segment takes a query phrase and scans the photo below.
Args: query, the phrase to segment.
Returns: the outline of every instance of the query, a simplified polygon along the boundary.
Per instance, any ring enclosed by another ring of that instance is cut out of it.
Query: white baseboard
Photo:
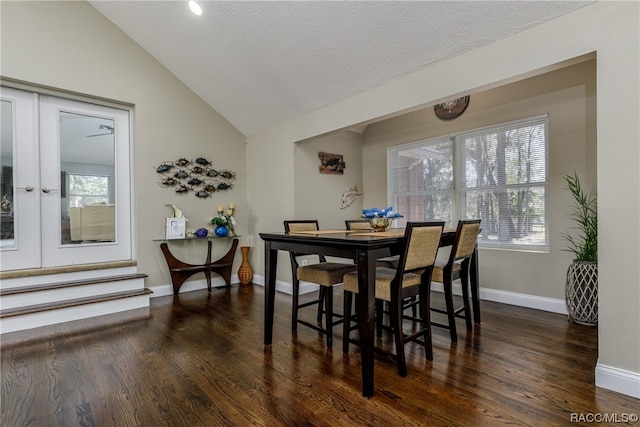
[[[595,382],[596,386],[611,390],[623,394],[640,399],[640,373],[628,371],[598,363],[595,370]]]
[[[483,300],[507,304],[534,309],[567,315],[566,305],[564,299],[558,299],[529,295],[506,291],[480,288],[480,299]],[[454,286],[454,290],[459,296],[461,293],[460,286]]]
[[[291,295],[293,292],[291,283],[286,281],[276,280],[276,291],[284,293]],[[300,281],[300,295],[316,291],[319,285],[308,282]],[[257,275],[253,276],[252,283],[260,285],[264,287],[265,281],[263,276]]]
[[[567,314],[565,301],[561,299],[555,299],[511,292],[492,289],[480,288],[480,299],[483,300],[496,302],[562,314]],[[292,285],[288,282],[278,280],[276,283],[276,290],[288,294],[292,294]],[[300,289],[300,293],[303,294],[317,290],[317,285],[306,282],[301,282]],[[254,275],[253,283],[264,286],[264,276]],[[454,283],[452,292],[456,295],[461,295],[461,289],[460,285]],[[438,283],[432,283],[432,290],[442,292],[443,290],[442,284]]]
[[[207,288],[206,280],[204,278],[200,279],[194,280],[189,280],[184,283],[183,284],[180,289],[180,293],[188,292]],[[148,288],[153,291],[151,298],[173,295],[173,286],[170,284],[164,284],[151,287]],[[219,276],[214,277],[212,274],[212,281],[211,279],[212,288],[222,287],[226,287],[226,282]],[[231,283],[239,283],[238,275],[231,275]]]

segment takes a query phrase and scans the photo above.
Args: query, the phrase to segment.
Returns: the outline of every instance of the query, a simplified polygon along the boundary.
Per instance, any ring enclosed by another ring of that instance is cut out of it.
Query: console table
[[[163,242],[160,246],[170,271],[174,295],[177,295],[181,286],[188,278],[194,274],[202,272],[205,274],[208,292],[211,292],[211,273],[212,271],[220,275],[225,281],[227,286],[230,286],[232,267],[236,250],[239,242],[237,238],[232,239],[231,247],[227,253],[217,260],[212,262],[211,258],[212,252],[212,239],[224,239],[222,238],[213,238],[207,238],[207,254],[205,262],[201,264],[195,264],[187,263],[178,259],[170,252],[168,243],[175,240],[158,239]],[[202,240],[204,239],[188,238],[184,239],[175,239],[180,241],[189,240]]]

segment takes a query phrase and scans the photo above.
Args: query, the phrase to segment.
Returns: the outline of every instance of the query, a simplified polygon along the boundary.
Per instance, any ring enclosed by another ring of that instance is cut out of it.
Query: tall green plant
[[[577,261],[584,261],[597,262],[598,251],[597,230],[597,195],[594,189],[587,193],[582,188],[576,172],[572,175],[564,175],[563,177],[567,183],[568,189],[574,197],[575,205],[572,214],[569,216],[576,222],[576,226],[570,228],[579,232],[575,236],[567,232],[563,233],[563,237],[567,241],[568,247],[564,250],[574,253]]]

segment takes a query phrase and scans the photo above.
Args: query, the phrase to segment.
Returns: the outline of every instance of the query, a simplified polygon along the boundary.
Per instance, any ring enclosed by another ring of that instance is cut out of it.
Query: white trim
[[[483,300],[507,304],[534,309],[567,315],[565,300],[531,295],[493,289],[480,288],[480,299]],[[460,285],[454,285],[454,294],[461,295]]]
[[[276,280],[276,291],[278,291],[289,295],[293,295],[292,287],[292,283],[290,282],[280,280]],[[313,292],[318,290],[318,285],[309,282],[301,281],[300,284],[300,295]],[[264,276],[258,275],[254,275],[251,283],[260,285],[264,287],[265,283]]]
[[[180,288],[180,294],[187,292],[205,289],[207,289],[206,279],[202,278],[197,280],[190,280],[185,282]],[[173,295],[173,288],[172,284],[164,284],[160,285],[154,286],[148,288],[154,293],[150,295],[152,299],[154,298]],[[222,277],[212,275],[211,282],[212,288],[219,288],[226,287],[226,283]],[[231,282],[232,284],[240,282],[237,275],[231,275]]]
[[[567,314],[565,303],[564,299],[555,299],[492,289],[480,288],[480,299],[484,300],[524,307],[562,314]],[[292,284],[288,282],[278,280],[276,283],[276,290],[288,294],[292,294]],[[317,285],[306,282],[301,282],[300,287],[300,295],[317,290]],[[264,276],[254,275],[252,283],[264,286]],[[432,290],[442,292],[442,283],[433,282],[432,285]],[[461,286],[455,283],[453,285],[453,293],[456,295],[461,295]]]
[[[607,389],[614,391],[636,398],[640,399],[640,373],[628,371],[598,363],[595,370],[595,386]]]

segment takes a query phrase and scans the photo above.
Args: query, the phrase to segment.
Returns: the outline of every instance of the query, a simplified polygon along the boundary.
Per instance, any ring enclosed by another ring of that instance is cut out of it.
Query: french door
[[[1,165],[0,188],[2,201],[0,220],[3,228],[0,243],[1,269],[6,270],[61,266],[132,259],[131,234],[129,111],[6,87],[1,87],[2,124],[0,154]]]

